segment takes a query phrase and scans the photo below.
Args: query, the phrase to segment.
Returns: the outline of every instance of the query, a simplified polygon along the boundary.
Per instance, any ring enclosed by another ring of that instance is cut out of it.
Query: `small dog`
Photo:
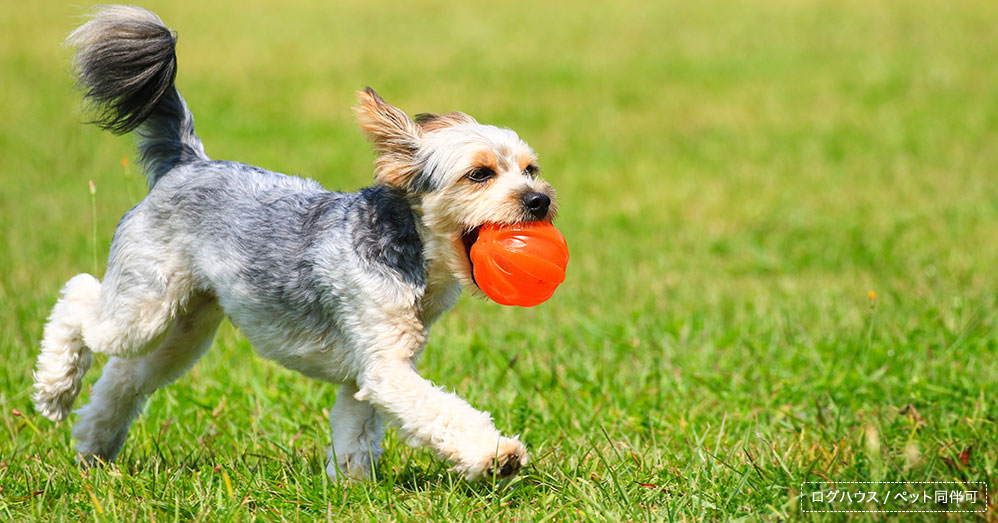
[[[67,38],[76,48],[74,64],[85,98],[97,108],[96,124],[117,134],[137,130],[140,158],[149,182],[149,195],[121,218],[113,239],[104,281],[83,273],[67,281],[46,325],[36,370],[33,400],[39,412],[56,422],[67,418],[95,352],[112,355],[72,431],[81,460],[113,460],[120,451],[132,421],[151,393],[182,376],[208,348],[224,315],[242,331],[261,355],[312,378],[341,385],[331,414],[332,440],[327,471],[330,477],[368,479],[379,456],[384,420],[397,428],[408,444],[427,447],[467,479],[514,476],[528,461],[527,448],[515,437],[502,437],[487,414],[420,377],[415,367],[434,321],[454,303],[463,285],[475,289],[469,252],[480,225],[554,219],[555,208],[553,187],[538,178],[537,155],[511,130],[481,124],[464,113],[424,114],[412,119],[368,88],[360,93],[355,115],[376,150],[375,185],[353,193],[328,192],[315,182],[235,162],[210,160],[194,130],[192,114],[174,84],[176,71],[175,36],[154,13],[135,7],[104,6]]]

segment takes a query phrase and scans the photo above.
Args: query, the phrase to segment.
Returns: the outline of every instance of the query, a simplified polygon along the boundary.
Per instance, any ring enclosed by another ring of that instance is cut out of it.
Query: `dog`
[[[104,280],[82,273],[66,282],[45,326],[36,370],[33,400],[38,412],[56,422],[67,418],[95,352],[111,356],[72,430],[79,459],[86,462],[113,461],[123,446],[129,427],[151,393],[182,376],[208,348],[224,316],[246,335],[259,354],[308,377],[340,386],[331,415],[332,441],[326,473],[333,479],[371,479],[377,461],[385,423],[395,427],[407,444],[428,448],[466,480],[512,477],[528,463],[528,451],[518,438],[500,435],[489,415],[421,377],[415,368],[435,320],[454,304],[463,286],[477,291],[469,253],[479,227],[486,223],[510,224],[554,219],[556,204],[552,186],[538,177],[537,154],[512,130],[481,124],[463,112],[408,116],[369,88],[358,93],[357,120],[375,149],[374,185],[355,192],[329,192],[313,180],[288,176],[237,162],[211,160],[195,132],[192,114],[174,84],[177,66],[175,34],[153,13],[138,7],[112,6],[100,8],[66,40],[75,47],[74,68],[85,99],[96,111],[95,123],[114,134],[137,132],[139,155],[150,189],[146,197],[121,218],[112,241]]]

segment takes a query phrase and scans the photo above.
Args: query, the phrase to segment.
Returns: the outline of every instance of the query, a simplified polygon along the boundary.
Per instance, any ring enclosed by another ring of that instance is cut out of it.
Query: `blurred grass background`
[[[133,143],[86,126],[68,71],[71,51],[59,45],[84,12],[73,3],[0,1],[0,420],[0,519],[352,520],[421,519],[625,520],[797,519],[802,481],[986,481],[995,491],[998,353],[998,4],[988,1],[677,1],[450,3],[438,2],[144,2],[179,33],[179,87],[190,105],[209,155],[315,178],[331,189],[352,190],[370,183],[372,155],[352,119],[354,92],[368,84],[409,113],[463,110],[483,121],[513,128],[539,152],[544,175],[560,191],[560,226],[573,250],[568,279],[551,301],[534,309],[511,309],[467,297],[439,323],[420,366],[424,375],[492,413],[502,431],[521,432],[532,451],[532,466],[513,483],[464,485],[427,454],[388,438],[377,484],[331,485],[322,473],[334,387],[313,382],[254,356],[246,340],[226,323],[212,350],[189,375],[152,398],[115,467],[86,471],[74,465],[68,424],[56,426],[35,415],[29,401],[31,371],[43,323],[61,285],[75,273],[93,271],[89,179],[97,183],[97,243],[100,271],[117,218],[144,195],[144,182],[132,164]]]

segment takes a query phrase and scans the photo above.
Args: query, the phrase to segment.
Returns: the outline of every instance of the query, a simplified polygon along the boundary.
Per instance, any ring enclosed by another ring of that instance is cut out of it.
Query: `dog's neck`
[[[423,320],[427,328],[444,312],[455,304],[462,288],[461,282],[455,275],[458,262],[455,258],[454,244],[458,239],[434,232],[423,213],[421,199],[415,195],[408,197],[423,248],[423,255],[426,265],[426,286],[422,300]]]

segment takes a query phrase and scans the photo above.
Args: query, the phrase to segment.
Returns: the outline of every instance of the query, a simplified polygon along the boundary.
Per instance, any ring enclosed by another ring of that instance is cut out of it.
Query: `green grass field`
[[[998,490],[998,4],[990,1],[527,2],[470,4],[265,1],[183,3],[143,2],[179,32],[179,86],[192,108],[209,155],[315,178],[331,189],[353,190],[370,182],[373,155],[352,120],[354,92],[368,84],[409,113],[459,110],[516,130],[539,152],[545,176],[560,191],[560,227],[573,250],[568,279],[550,302],[534,309],[514,309],[467,297],[436,326],[420,372],[492,414],[502,431],[521,434],[533,453],[531,465],[515,481],[465,484],[425,451],[408,448],[390,430],[377,482],[343,486],[327,481],[323,465],[335,387],[314,382],[256,357],[245,338],[225,323],[212,349],[186,377],[152,397],[115,466],[88,470],[75,465],[68,422],[57,426],[35,414],[29,400],[31,373],[44,321],[62,283],[79,272],[94,272],[94,226],[87,180],[96,182],[96,270],[101,273],[115,222],[144,195],[144,181],[132,164],[133,142],[84,125],[61,39],[81,21],[79,3],[1,1],[0,31],[0,520],[192,521],[579,520],[836,520],[845,514],[802,514],[799,496],[804,481],[981,481]],[[85,383],[100,376],[101,357]]]

